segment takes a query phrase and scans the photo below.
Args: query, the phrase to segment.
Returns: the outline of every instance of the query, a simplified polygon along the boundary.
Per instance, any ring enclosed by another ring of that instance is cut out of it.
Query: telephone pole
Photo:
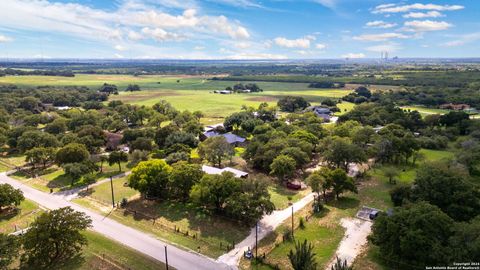
[[[294,239],[294,213],[293,204],[291,209],[292,209],[291,221],[292,225],[292,236]]]
[[[167,247],[165,244],[165,256],[166,270],[168,270],[169,269],[168,262]]]
[[[115,207],[114,193],[113,186],[113,179],[111,175],[110,177],[111,190],[112,198],[112,205],[114,209]]]

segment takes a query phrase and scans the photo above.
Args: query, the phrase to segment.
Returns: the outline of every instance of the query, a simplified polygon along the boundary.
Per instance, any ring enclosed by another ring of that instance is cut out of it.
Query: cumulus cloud
[[[360,53],[347,53],[349,54],[344,54],[343,53],[342,58],[355,59],[359,59],[367,57],[364,55],[366,54]]]
[[[427,12],[411,12],[403,15],[404,18],[411,18],[415,19],[428,18],[434,18],[443,17],[445,16],[441,13],[437,11],[431,11]]]
[[[373,28],[381,28],[385,29],[394,27],[398,24],[394,23],[389,23],[379,20],[375,21],[368,22],[366,23],[366,27]]]
[[[366,34],[358,36],[354,36],[353,38],[354,40],[365,41],[384,41],[392,39],[403,39],[408,38],[408,36],[400,33],[392,33],[394,32],[390,33],[372,34]]]
[[[422,21],[418,20],[413,20],[415,21],[408,21],[404,23],[405,29],[406,31],[419,32],[423,32],[436,31],[445,30],[453,26],[453,25],[444,21],[436,21],[426,20]]]
[[[0,35],[0,43],[3,43],[12,41],[13,39],[9,37],[2,35]]]
[[[327,46],[325,44],[319,43],[317,44],[316,44],[315,48],[321,50],[325,49]]]
[[[151,0],[137,1],[120,1],[121,5],[115,10],[105,10],[91,7],[77,3],[65,3],[52,0],[1,0],[0,5],[0,25],[11,29],[59,33],[94,40],[101,40],[108,41],[126,39],[137,41],[144,38],[144,33],[140,34],[145,27],[152,38],[163,40],[170,38],[175,40],[186,35],[193,36],[200,33],[204,38],[211,38],[226,37],[236,39],[245,39],[250,37],[249,31],[238,22],[231,20],[224,16],[199,15],[196,9],[188,8],[178,15],[169,14],[156,6],[167,2],[180,2],[175,0],[169,0],[155,1]],[[177,7],[173,5],[168,7]]]
[[[311,43],[311,39],[307,38],[292,39],[288,39],[284,37],[278,37],[274,39],[275,44],[278,46],[288,48],[303,48],[305,49],[310,48]]]
[[[142,33],[146,36],[148,36],[158,41],[162,42],[163,41],[175,40],[177,41],[182,39],[183,37],[175,33],[171,33],[164,30],[160,28],[150,28],[146,27],[142,29]]]
[[[426,4],[416,3],[414,4],[404,5],[390,4],[386,4],[377,6],[373,9],[372,13],[376,14],[389,13],[403,13],[412,11],[417,10],[421,10],[444,11],[454,11],[464,9],[464,6],[458,5],[446,5],[430,4]]]

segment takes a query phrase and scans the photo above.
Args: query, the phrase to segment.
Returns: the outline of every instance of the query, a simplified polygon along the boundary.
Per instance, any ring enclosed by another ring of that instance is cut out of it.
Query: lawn
[[[77,181],[72,184],[72,180],[69,176],[65,174],[62,168],[55,166],[51,167],[37,172],[36,171],[37,177],[33,177],[27,172],[23,172],[19,171],[11,175],[10,176],[27,184],[35,188],[45,192],[50,192],[51,188],[55,192],[76,187],[85,185],[82,177]],[[103,172],[97,172],[93,174],[95,176],[95,180],[99,181],[121,173],[118,170],[118,165],[114,165],[110,166],[107,164],[103,164]],[[125,168],[127,168],[127,163],[123,162],[122,165],[122,172],[125,172]]]
[[[295,214],[294,218],[295,234],[295,241],[301,241],[308,240],[314,247],[315,258],[319,266],[318,269],[324,269],[334,254],[344,234],[344,229],[339,222],[341,218],[353,215],[360,205],[356,195],[348,194],[339,200],[328,204],[323,211],[310,217],[307,222],[306,216],[310,216],[311,204],[306,207]],[[291,229],[291,218],[287,220],[259,243],[259,255],[266,254],[266,265],[252,266],[249,261],[242,259],[239,269],[273,269],[277,266],[281,269],[292,269],[288,257],[289,251],[295,247],[294,241],[282,241],[283,234],[287,229]],[[305,229],[298,228],[300,218],[304,218],[305,224]]]
[[[336,116],[340,116],[347,113],[352,110],[355,106],[355,104],[350,102],[347,102],[343,101],[342,103],[338,103],[337,106],[340,110],[340,112],[335,113]]]
[[[2,162],[5,167],[5,165],[9,167],[20,167],[26,164],[26,160],[25,162],[26,157],[23,155],[11,155],[9,156],[1,157],[0,160],[1,164]]]
[[[86,237],[88,241],[88,245],[83,250],[83,261],[74,261],[59,269],[80,269],[84,270],[99,269],[139,269],[144,270],[165,269],[165,264],[150,257],[142,254],[117,242],[92,231],[87,231],[83,233]],[[169,269],[174,269],[173,267],[169,266]]]
[[[304,190],[298,191],[291,190],[281,185],[275,184],[269,186],[268,190],[270,194],[272,203],[274,204],[277,210],[283,209],[288,207],[290,203],[294,203],[298,201],[304,197],[311,192],[310,188]]]
[[[11,233],[15,231],[15,227],[17,227],[17,230],[23,229],[28,227],[28,224],[32,222],[37,215],[41,213],[42,210],[38,207],[38,205],[31,201],[26,199],[22,202],[18,208],[18,211],[4,212],[0,212],[0,233]]]
[[[111,189],[111,182],[105,182],[105,183],[95,186],[84,192],[81,196],[86,196],[100,202],[110,205],[112,200]],[[113,184],[114,196],[116,202],[120,201],[124,198],[129,199],[139,195],[139,192],[123,184],[127,181],[127,177],[123,177],[119,178],[113,180]]]
[[[0,163],[0,172],[4,172],[10,170],[10,168],[2,163]]]
[[[400,107],[404,110],[411,111],[417,111],[424,117],[428,115],[435,114],[445,114],[449,112],[449,110],[438,109],[434,108],[430,108],[419,106],[404,106]]]
[[[146,269],[164,269],[164,264],[154,259],[144,255],[92,231],[87,231],[83,233],[87,237],[88,245],[84,249],[83,253],[84,261],[73,261],[69,264],[61,269],[83,269],[87,270],[94,269]],[[44,211],[39,206],[30,200],[25,200],[18,206],[19,212],[0,212],[0,233],[11,233],[18,230],[27,228],[34,219]]]
[[[114,189],[115,199],[118,203],[123,197],[131,199],[128,205],[128,212],[123,209],[116,209],[112,212],[111,203],[111,191],[109,182],[93,187],[93,192],[87,192],[85,197],[78,198],[72,201],[78,204],[104,214],[126,225],[152,234],[160,238],[183,247],[200,252],[205,255],[215,258],[225,253],[227,244],[234,242],[238,243],[246,237],[249,232],[249,228],[243,226],[220,217],[213,216],[200,212],[193,206],[189,204],[148,201],[139,198],[138,192],[123,186],[125,178],[114,179]],[[175,233],[174,229],[175,227],[181,230],[182,233]],[[191,236],[196,235],[196,240]],[[137,210],[137,214],[133,213]],[[188,235],[184,234],[188,231]]]

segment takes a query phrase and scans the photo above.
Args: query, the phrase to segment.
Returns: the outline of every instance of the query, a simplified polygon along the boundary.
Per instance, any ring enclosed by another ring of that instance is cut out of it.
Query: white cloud
[[[388,44],[384,44],[373,46],[367,47],[366,50],[373,52],[395,52],[401,50],[402,48],[399,44],[395,43],[386,43]]]
[[[365,58],[366,57],[365,54],[361,53],[350,53],[342,55],[342,58],[357,59]]]
[[[380,5],[374,8],[372,12],[376,14],[387,13],[398,13],[409,12],[415,10],[422,10],[445,11],[454,11],[464,9],[464,6],[458,5],[444,5],[432,4],[428,4],[414,3],[416,4],[404,5],[388,4],[384,5]]]
[[[326,7],[330,8],[334,8],[336,5],[337,0],[314,0],[312,1],[320,4]]]
[[[164,41],[176,40],[177,41],[183,39],[183,37],[175,33],[171,33],[164,30],[160,28],[155,28],[151,29],[151,28],[146,27],[142,29],[142,33],[146,36],[148,36],[156,40],[161,42]]]
[[[366,34],[358,36],[354,36],[353,38],[354,40],[365,41],[385,41],[391,39],[404,39],[409,37],[405,35],[400,33],[395,33],[391,32],[393,33],[372,34]]]
[[[472,33],[464,35],[459,36],[454,40],[447,42],[446,42],[441,46],[448,47],[453,47],[460,46],[473,42],[480,40],[480,32],[475,32],[477,33]]]
[[[443,17],[445,16],[441,13],[437,11],[431,11],[427,12],[411,12],[403,15],[404,18],[411,18],[415,19],[426,18],[434,18]]]
[[[248,42],[236,42],[232,45],[235,47],[239,49],[246,49],[252,47],[252,44]]]
[[[125,57],[124,56],[120,54],[116,53],[115,55],[114,53],[115,58],[121,59]]]
[[[186,9],[179,15],[170,14],[164,11],[170,9],[159,9],[158,4],[171,8],[187,6],[181,3],[193,2],[193,0],[178,1],[174,0],[122,0],[119,7],[115,10],[105,10],[91,7],[77,3],[65,3],[54,0],[0,0],[0,26],[11,29],[43,32],[58,33],[93,40],[107,41],[128,39],[132,41],[138,41],[145,37],[139,33],[143,28],[153,29],[162,29],[151,33],[150,37],[163,40],[170,38],[176,39],[180,37],[200,35],[204,38],[221,38],[246,39],[250,37],[249,31],[237,21],[233,21],[224,16],[214,16],[199,14],[196,9]],[[167,6],[168,2],[173,3]]]
[[[140,33],[133,31],[129,31],[128,34],[128,39],[135,41],[136,41],[140,40],[144,38]]]
[[[9,37],[2,35],[0,35],[0,43],[3,43],[12,41],[13,39]]]
[[[315,48],[321,50],[325,49],[327,46],[327,45],[321,43],[317,43],[319,44],[316,44]]]
[[[195,45],[194,50],[203,50],[206,48],[203,46],[196,46]]]
[[[307,49],[305,48],[310,48],[311,42],[312,41],[308,38],[290,39],[289,39],[282,37],[278,37],[274,39],[275,44],[278,46],[288,48],[302,48]]]
[[[231,55],[226,58],[226,59],[237,60],[269,60],[267,59],[274,60],[278,60],[287,59],[288,57],[284,55],[275,54],[263,53],[240,53],[238,54]]]
[[[119,44],[115,46],[114,45],[114,49],[118,51],[124,51],[128,49],[124,46]]]
[[[234,6],[238,7],[249,8],[260,8],[263,6],[255,1],[247,0],[209,0],[211,1],[220,3]]]
[[[378,21],[374,21],[368,22],[366,23],[366,27],[375,28],[380,28],[384,29],[391,28],[397,26],[397,24],[395,23],[389,23],[379,20]]]
[[[436,31],[445,30],[453,26],[453,25],[444,21],[437,21],[425,20],[423,21],[415,20],[413,21],[408,21],[404,23],[405,29],[407,31],[419,32],[423,32]]]

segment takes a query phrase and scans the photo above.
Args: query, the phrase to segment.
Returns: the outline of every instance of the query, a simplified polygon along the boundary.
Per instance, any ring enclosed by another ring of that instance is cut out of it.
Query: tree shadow
[[[7,207],[9,208],[5,208],[1,210],[0,211],[0,222],[3,221],[9,220],[13,218],[19,214],[20,214],[21,210],[19,208],[13,207]]]
[[[356,208],[360,205],[360,201],[356,198],[346,197],[341,197],[337,200],[333,200],[328,202],[327,205],[344,210],[349,209]]]

